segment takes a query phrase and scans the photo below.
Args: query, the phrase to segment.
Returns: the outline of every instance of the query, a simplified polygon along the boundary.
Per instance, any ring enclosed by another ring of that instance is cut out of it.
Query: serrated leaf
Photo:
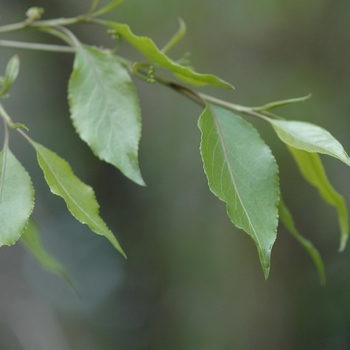
[[[34,207],[34,189],[29,175],[24,168],[8,148],[4,159],[4,151],[1,151],[0,156],[0,176],[3,180],[2,184],[0,202],[0,246],[6,245],[11,246],[20,238],[26,226]],[[3,171],[5,172],[3,177]]]
[[[141,117],[138,99],[134,86],[125,67],[110,53],[84,45],[80,45],[77,50],[73,71],[69,83],[69,101],[72,119],[76,129],[82,140],[86,142],[97,156],[121,170],[124,175],[140,185],[144,185],[138,163],[138,148],[141,132]]]
[[[18,55],[16,55],[12,57],[8,63],[6,68],[5,77],[2,85],[2,89],[0,91],[0,96],[2,96],[7,93],[7,92],[10,88],[16,79],[18,75],[19,71],[20,63]]]
[[[281,199],[279,209],[279,213],[280,219],[284,225],[288,230],[295,238],[306,250],[314,262],[318,272],[321,284],[324,285],[326,281],[325,270],[323,262],[321,257],[318,251],[311,242],[303,237],[298,231],[295,226],[291,213],[282,200]]]
[[[318,189],[320,195],[326,202],[335,207],[338,213],[339,226],[341,231],[340,246],[340,251],[344,250],[349,236],[348,213],[344,198],[333,188],[328,179],[319,156],[315,153],[311,153],[288,146],[289,150],[293,156],[304,178],[312,185]]]
[[[213,193],[226,203],[228,215],[234,224],[249,234],[256,244],[259,254],[261,264],[266,279],[269,273],[271,250],[275,240],[278,221],[279,188],[278,181],[278,170],[276,162],[269,148],[263,141],[253,126],[235,114],[219,107],[209,106],[204,111],[199,120],[199,127],[202,133],[201,148],[201,153],[210,188]]]
[[[350,159],[340,143],[326,130],[316,125],[309,123],[297,121],[290,121],[269,119],[269,120],[280,139],[288,145],[295,148],[315,153],[315,152],[329,155],[338,159],[350,166]]]
[[[30,141],[36,150],[39,164],[44,173],[45,179],[50,188],[51,192],[61,197],[65,200],[68,209],[75,218],[82,223],[88,225],[93,232],[106,237],[123,256],[125,256],[124,252],[113,234],[99,215],[99,206],[96,200],[93,189],[81,181],[73,172],[69,164],[55,153],[34,141]]]
[[[128,25],[107,21],[103,23],[116,31],[116,33],[120,35],[130,42],[131,44],[150,60],[156,63],[160,66],[169,70],[197,85],[211,85],[219,87],[233,89],[232,85],[211,74],[199,74],[187,67],[182,66],[171,59],[160,50],[150,38],[146,37],[138,36],[133,33]]]
[[[29,219],[28,225],[21,237],[21,241],[28,251],[36,260],[41,266],[51,272],[60,276],[69,283],[78,294],[79,293],[69,274],[60,262],[51,255],[47,250],[41,238],[39,230],[37,226],[32,219]]]

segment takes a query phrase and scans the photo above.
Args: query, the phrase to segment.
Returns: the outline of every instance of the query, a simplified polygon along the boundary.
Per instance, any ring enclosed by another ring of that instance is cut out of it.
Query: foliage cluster
[[[99,0],[94,0],[89,10],[84,14],[76,17],[41,20],[43,9],[35,7],[28,10],[23,22],[0,26],[0,34],[20,30],[35,30],[50,34],[63,40],[67,45],[56,45],[0,40],[0,46],[73,53],[75,57],[73,69],[68,84],[68,97],[72,122],[78,134],[98,158],[115,166],[127,177],[139,185],[145,185],[138,163],[138,148],[141,135],[141,112],[136,91],[131,76],[142,79],[150,84],[158,83],[174,90],[198,104],[204,109],[197,122],[202,135],[200,151],[210,190],[220,199],[226,203],[228,215],[234,225],[247,233],[255,242],[265,278],[269,276],[271,251],[276,238],[279,219],[306,249],[314,261],[319,272],[321,283],[325,282],[324,265],[315,247],[297,231],[291,214],[282,199],[279,186],[278,166],[270,149],[261,138],[256,129],[241,116],[248,115],[261,119],[269,124],[291,153],[303,177],[318,190],[322,198],[337,209],[340,229],[340,251],[344,250],[348,237],[348,214],[344,198],[336,192],[328,180],[319,155],[324,154],[336,158],[350,166],[350,159],[339,142],[325,129],[307,122],[286,120],[271,112],[274,108],[307,100],[310,96],[274,102],[258,107],[247,107],[225,101],[195,90],[196,86],[210,85],[218,88],[233,89],[231,84],[211,74],[201,74],[195,71],[185,56],[176,61],[168,56],[168,51],[185,35],[186,27],[181,19],[179,29],[163,48],[159,49],[150,38],[135,35],[128,25],[99,18],[120,4],[123,0],[115,0],[97,10]],[[45,251],[35,224],[31,218],[34,206],[34,190],[30,176],[11,151],[9,145],[10,129],[17,131],[26,139],[36,152],[38,163],[51,192],[63,198],[71,214],[79,221],[89,226],[92,231],[107,238],[121,254],[125,254],[118,242],[99,214],[99,207],[92,188],[77,178],[69,164],[58,155],[29,137],[25,125],[14,122],[1,103],[0,113],[4,126],[4,142],[0,157],[0,245],[12,245],[21,238],[42,265],[68,278],[64,268]],[[67,27],[79,23],[91,24],[105,27],[108,34],[118,43],[115,49],[104,49],[83,44]],[[1,85],[0,97],[6,97],[19,72],[19,59],[17,55],[9,61]],[[118,48],[125,40],[145,56],[145,62],[134,62],[117,54]],[[177,80],[165,79],[163,70],[171,72]]]

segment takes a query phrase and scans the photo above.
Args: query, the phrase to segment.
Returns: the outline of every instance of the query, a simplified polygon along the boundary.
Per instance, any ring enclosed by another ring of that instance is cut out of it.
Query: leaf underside
[[[280,219],[288,230],[295,238],[306,250],[314,262],[318,272],[321,284],[324,285],[326,281],[325,270],[323,262],[321,257],[318,251],[309,240],[305,239],[298,231],[295,227],[293,219],[291,213],[282,200],[281,199],[279,209],[279,213]]]
[[[77,49],[73,71],[69,83],[69,101],[72,121],[81,139],[85,141],[99,158],[117,167],[126,176],[138,184],[144,185],[138,163],[138,146],[141,134],[141,117],[139,103],[135,88],[127,71],[112,54],[101,50],[84,45],[80,45]]]
[[[5,172],[4,180],[2,184],[0,203],[0,246],[6,245],[11,246],[19,239],[26,226],[34,207],[34,189],[29,175],[9,149],[7,149],[5,164],[4,168]],[[4,159],[2,150],[0,154],[0,173],[2,173]]]
[[[68,163],[53,152],[41,145],[32,141],[32,143],[36,151],[39,164],[44,173],[45,179],[50,188],[51,192],[61,197],[65,200],[68,209],[75,218],[83,224],[87,224],[92,231],[107,238],[122,255],[125,256],[124,252],[113,234],[99,215],[99,206],[96,200],[93,189],[76,177]]]
[[[340,238],[340,251],[344,250],[349,236],[348,213],[347,207],[344,198],[333,188],[328,179],[319,156],[315,153],[311,153],[288,146],[288,148],[296,162],[304,178],[312,185],[317,188],[321,197],[329,204],[335,207],[338,213],[338,219],[341,233]]]
[[[350,166],[350,159],[341,144],[326,130],[316,125],[304,122],[268,119],[269,120],[280,139],[288,145],[298,149],[314,153],[322,153],[337,158],[349,166]]]
[[[60,276],[65,280],[79,293],[71,278],[69,274],[60,262],[51,255],[47,250],[42,241],[41,236],[39,230],[37,226],[32,219],[30,219],[26,228],[21,237],[21,241],[27,249],[29,253],[33,256],[40,265],[47,270]]]
[[[278,170],[276,162],[269,148],[263,141],[251,124],[231,112],[216,106],[208,106],[201,115],[199,121],[199,127],[202,133],[201,148],[201,154],[210,189],[213,193],[226,203],[228,215],[234,224],[249,234],[256,244],[259,254],[261,264],[266,279],[269,275],[271,250],[275,240],[278,221],[279,187],[278,180]]]

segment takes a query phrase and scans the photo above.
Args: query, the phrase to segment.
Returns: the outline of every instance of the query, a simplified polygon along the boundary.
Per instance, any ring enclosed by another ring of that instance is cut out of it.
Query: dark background
[[[125,261],[106,239],[95,235],[70,217],[62,200],[51,195],[36,164],[34,152],[15,132],[11,134],[10,147],[30,173],[36,189],[36,206],[34,214],[49,250],[64,263],[80,286],[81,300],[63,280],[42,270],[19,244],[0,249],[0,349],[24,350],[116,350],[157,349],[211,350],[350,349],[350,248],[338,254],[339,232],[335,210],[322,202],[316,191],[303,181],[286,149],[265,123],[250,119],[273,150],[279,164],[282,192],[300,231],[314,242],[324,258],[328,284],[321,288],[313,262],[306,253],[281,226],[273,252],[270,277],[265,283],[253,240],[233,226],[227,217],[224,204],[212,195],[208,188],[199,153],[200,134],[196,124],[202,110],[190,101],[161,86],[135,81],[139,94],[143,117],[143,128],[140,149],[140,164],[147,188],[138,187],[110,166],[96,159],[75,132],[70,122],[66,95],[67,83],[72,68],[73,54],[43,53],[0,47],[0,65],[2,73],[11,56],[18,52],[21,60],[21,72],[9,98],[2,102],[13,120],[29,126],[31,136],[69,161],[77,175],[94,188],[101,207],[101,214],[115,234],[128,255]],[[350,33],[349,26],[350,2],[345,0],[277,0],[177,1],[155,0],[128,0],[107,17],[130,25],[136,34],[151,36],[161,48],[177,29],[179,16],[187,23],[188,34],[169,55],[178,60],[186,50],[191,52],[193,64],[199,72],[216,74],[235,85],[235,92],[203,87],[204,92],[244,105],[259,105],[276,100],[313,94],[312,100],[277,111],[285,118],[312,122],[328,129],[350,151],[349,91]],[[45,18],[68,17],[84,13],[91,1],[45,0],[0,0],[1,25],[22,21],[27,8],[35,5],[45,7]],[[337,190],[350,202],[349,169],[339,161],[322,157],[329,177]],[[94,45],[114,46],[103,29],[80,24],[72,29],[82,42]],[[5,39],[62,43],[46,34],[25,31],[0,36]],[[142,58],[125,43],[119,53],[137,60]]]

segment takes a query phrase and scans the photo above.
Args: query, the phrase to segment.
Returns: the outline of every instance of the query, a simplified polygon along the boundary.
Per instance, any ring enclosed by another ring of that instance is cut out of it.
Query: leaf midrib
[[[218,135],[221,142],[224,153],[224,157],[228,165],[230,176],[235,189],[239,200],[250,225],[253,231],[255,239],[256,239],[260,247],[261,243],[254,227],[248,214],[247,210],[239,192],[236,182],[231,163],[228,153],[225,140],[219,123],[217,118],[215,112],[209,107],[210,110],[214,120],[216,127],[218,131]]]
[[[102,229],[102,232],[105,232],[95,220],[88,215],[88,213],[79,205],[77,203],[71,195],[67,192],[59,179],[55,174],[55,173],[46,158],[40,150],[36,147],[37,151],[45,162],[49,169],[50,169],[51,173],[60,187],[63,191],[79,209],[83,212],[85,216],[91,220],[96,226]],[[61,196],[64,200],[64,197],[60,195]],[[87,224],[89,226],[87,222],[84,223]]]
[[[110,125],[112,125],[112,127],[117,137],[118,142],[120,146],[123,150],[124,151],[120,153],[123,157],[125,153],[125,149],[124,145],[121,141],[120,133],[119,132],[115,124],[109,104],[107,94],[105,90],[96,67],[91,58],[83,46],[81,46],[80,50],[91,68],[101,92],[104,103],[106,107],[107,113],[107,115],[110,121]]]

